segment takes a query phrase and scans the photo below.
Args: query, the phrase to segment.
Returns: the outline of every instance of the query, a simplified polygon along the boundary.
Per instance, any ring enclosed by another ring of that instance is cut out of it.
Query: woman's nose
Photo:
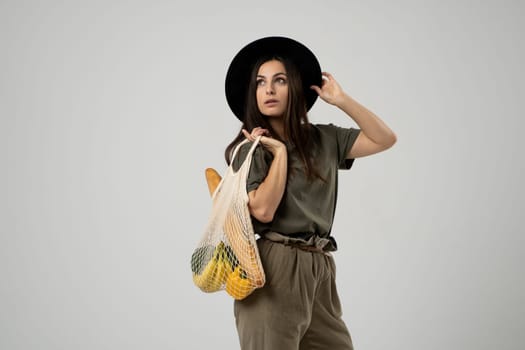
[[[275,93],[274,89],[273,84],[268,84],[266,88],[266,93],[269,95],[271,95]]]

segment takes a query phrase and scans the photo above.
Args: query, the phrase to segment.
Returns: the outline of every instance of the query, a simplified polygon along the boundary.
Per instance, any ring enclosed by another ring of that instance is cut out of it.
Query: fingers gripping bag
[[[191,257],[191,266],[194,284],[204,292],[209,293],[224,290],[235,299],[240,300],[251,294],[254,290],[263,286],[265,282],[265,277],[258,250],[254,231],[248,207],[248,195],[246,189],[246,182],[252,159],[253,153],[260,140],[259,136],[253,143],[245,159],[236,173],[231,165],[239,150],[248,140],[239,143],[234,150],[232,160],[223,177],[213,191],[213,180],[208,179],[208,184],[212,197],[212,209],[202,237]],[[216,182],[221,177],[213,171]]]

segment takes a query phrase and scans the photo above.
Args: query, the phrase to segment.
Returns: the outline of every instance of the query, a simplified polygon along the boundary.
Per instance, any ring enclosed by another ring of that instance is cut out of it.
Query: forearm
[[[282,199],[286,185],[287,175],[287,153],[285,147],[283,150],[276,153],[272,162],[265,180],[261,183],[257,189],[250,192],[249,195],[249,204],[250,213],[261,222],[269,222],[273,220],[273,217]]]
[[[341,98],[335,105],[338,107],[354,120],[365,135],[375,143],[381,145],[393,145],[396,141],[396,135],[381,119],[372,112],[344,92]]]

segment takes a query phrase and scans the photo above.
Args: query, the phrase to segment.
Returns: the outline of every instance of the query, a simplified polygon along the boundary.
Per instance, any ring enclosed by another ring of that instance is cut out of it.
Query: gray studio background
[[[241,126],[226,105],[223,88],[225,72],[234,54],[248,42],[266,35],[286,35],[303,42],[317,54],[323,69],[331,72],[349,94],[380,116],[398,135],[398,143],[387,152],[356,160],[352,171],[340,173],[340,194],[333,233],[341,247],[335,256],[345,319],[357,349],[524,349],[524,229],[520,217],[524,212],[523,102],[524,94],[524,4],[518,1],[325,1],[278,2],[80,1],[5,1],[0,1],[0,278],[0,349],[239,349],[230,298],[226,293],[204,294],[192,285],[189,258],[204,226],[211,205],[203,171],[208,166],[224,172],[223,150]],[[309,114],[314,122],[356,127],[356,123],[334,107],[319,100]]]

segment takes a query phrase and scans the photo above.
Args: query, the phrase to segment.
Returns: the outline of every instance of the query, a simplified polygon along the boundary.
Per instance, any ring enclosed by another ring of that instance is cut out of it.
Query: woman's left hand
[[[333,105],[337,106],[339,102],[343,99],[344,93],[341,87],[330,73],[326,72],[322,72],[322,85],[321,87],[313,85],[310,88],[316,91],[320,98],[326,102]]]

